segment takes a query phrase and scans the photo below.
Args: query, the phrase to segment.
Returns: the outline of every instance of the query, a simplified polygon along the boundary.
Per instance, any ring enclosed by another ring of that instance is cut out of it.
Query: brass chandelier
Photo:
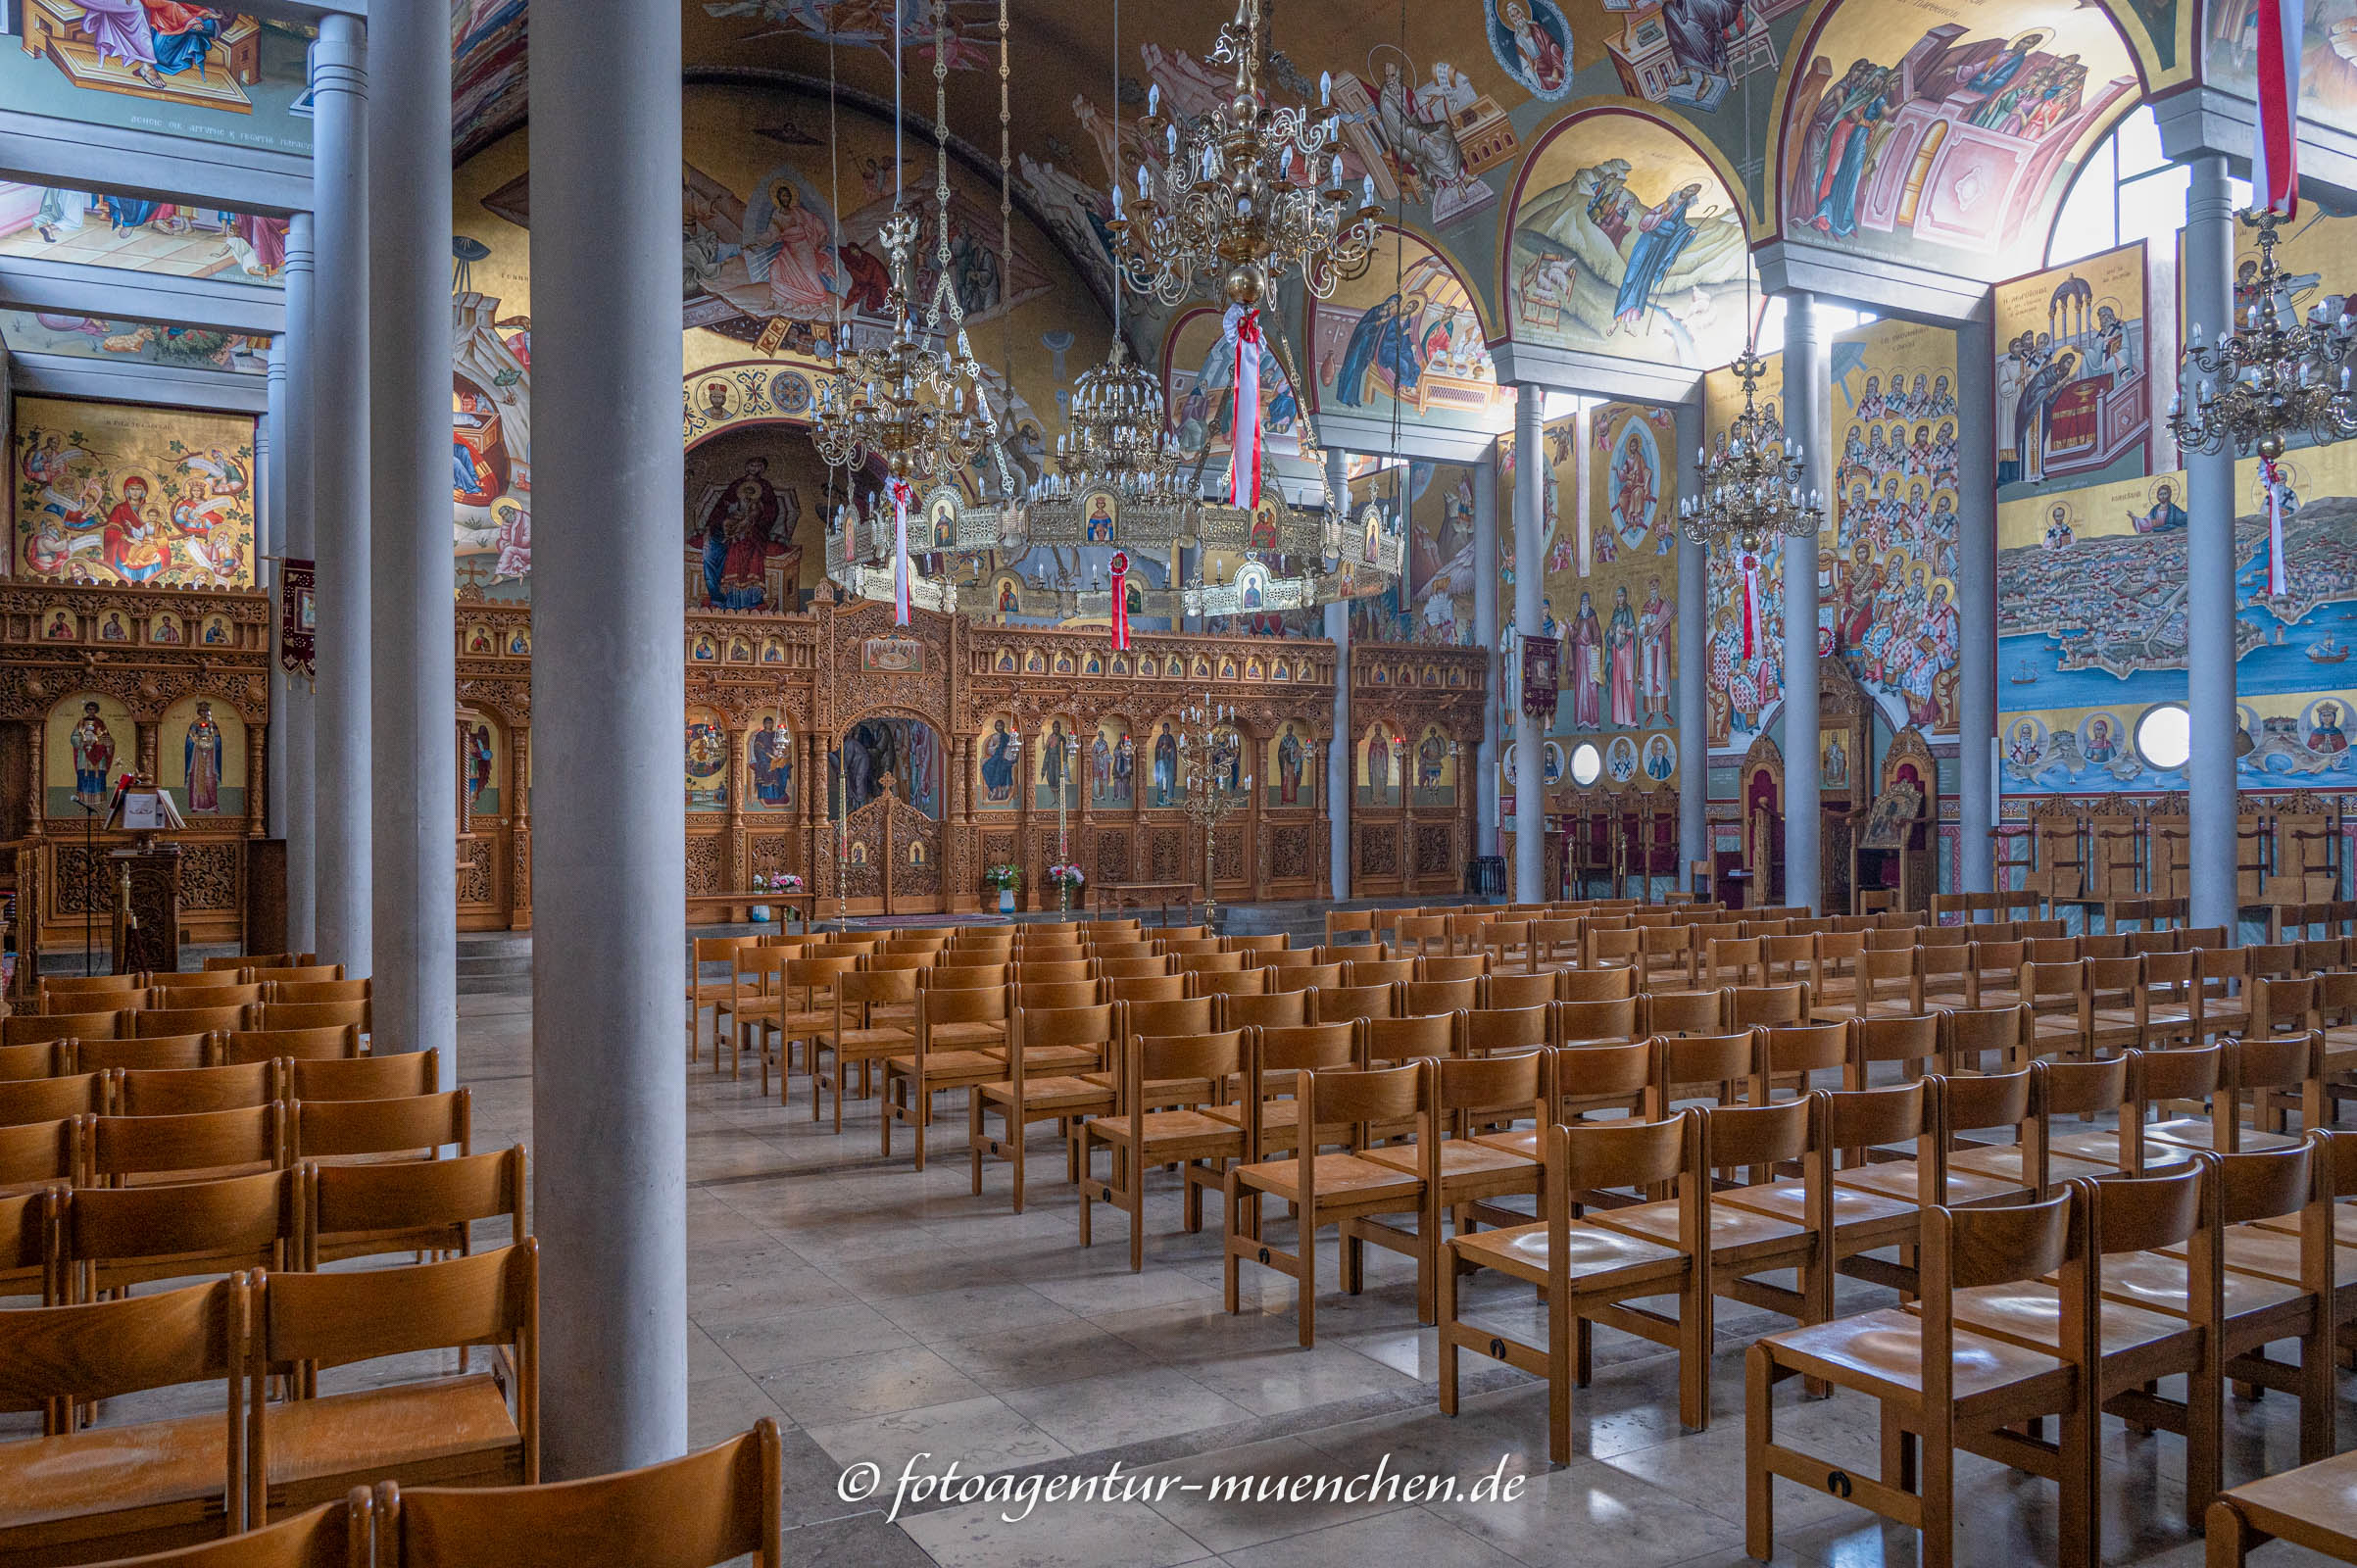
[[[1757,553],[1768,536],[1812,537],[1822,529],[1825,514],[1822,494],[1804,487],[1803,454],[1798,442],[1788,443],[1780,422],[1772,420],[1756,408],[1756,386],[1767,363],[1749,345],[1731,367],[1742,379],[1743,407],[1730,424],[1726,452],[1705,457],[1697,466],[1697,493],[1681,501],[1678,527],[1685,541],[1704,546],[1731,540],[1749,556]]]
[[[2300,322],[2289,300],[2289,275],[2277,260],[2279,216],[2263,209],[2240,214],[2242,223],[2256,230],[2260,258],[2253,282],[2235,288],[2248,301],[2236,310],[2236,324],[2210,345],[2196,323],[2182,355],[2185,368],[2196,381],[2194,404],[2186,408],[2182,391],[2171,399],[2169,425],[2181,448],[2213,455],[2231,444],[2239,455],[2257,454],[2270,467],[2283,455],[2287,434],[2304,429],[2321,445],[2357,433],[2357,404],[2352,404],[2347,365],[2357,334],[2346,309],[2333,318],[2320,304]]]

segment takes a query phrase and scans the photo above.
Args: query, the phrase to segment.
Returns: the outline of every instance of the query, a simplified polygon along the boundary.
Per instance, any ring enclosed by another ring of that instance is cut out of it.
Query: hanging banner
[[[1527,636],[1522,639],[1521,684],[1521,711],[1544,722],[1551,722],[1556,710],[1559,686],[1560,639],[1552,637]]]
[[[316,561],[287,558],[280,561],[279,591],[279,662],[288,675],[298,675],[307,680],[316,678],[315,654],[317,619],[315,591]]]
[[[1126,553],[1117,551],[1113,555],[1110,564],[1111,596],[1110,616],[1112,649],[1127,652],[1131,646],[1126,598],[1129,560]]]
[[[2252,156],[2252,205],[2287,220],[2298,213],[2297,124],[2301,55],[2305,40],[2305,0],[2257,0],[2257,124]]]

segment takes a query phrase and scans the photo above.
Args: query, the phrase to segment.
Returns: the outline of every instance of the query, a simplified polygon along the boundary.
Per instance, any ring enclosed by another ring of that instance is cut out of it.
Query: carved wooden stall
[[[1783,903],[1785,895],[1784,832],[1785,777],[1783,754],[1764,732],[1748,747],[1739,774],[1743,831],[1740,879],[1722,875],[1718,894],[1732,907],[1762,907]]]
[[[1879,764],[1876,796],[1863,816],[1856,820],[1852,849],[1853,912],[1884,909],[1927,910],[1937,882],[1934,855],[1938,815],[1937,772],[1931,752],[1919,729],[1911,725],[1893,737]]]
[[[98,828],[85,848],[83,800],[103,808],[114,779],[133,770],[168,787],[188,826],[168,836],[179,846],[179,928],[192,943],[236,943],[243,939],[250,842],[266,833],[271,604],[251,592],[58,586],[25,582],[0,585],[0,828],[10,847],[21,926],[36,945],[63,947],[80,943],[85,910],[95,907],[102,941],[112,906],[107,858],[132,836]]]
[[[1872,718],[1875,709],[1871,697],[1861,688],[1847,659],[1822,657],[1818,662],[1819,713],[1820,909],[1831,913],[1852,909],[1853,844],[1871,801],[1874,775]]]
[[[1475,831],[1475,804],[1471,788],[1482,725],[1486,654],[1462,648],[1371,645],[1351,649],[1352,798],[1350,808],[1353,897],[1379,897],[1460,892]]]
[[[455,619],[459,777],[455,784],[458,913],[461,930],[526,929],[531,925],[530,824],[530,620],[527,607],[514,603],[486,603],[463,589]]]

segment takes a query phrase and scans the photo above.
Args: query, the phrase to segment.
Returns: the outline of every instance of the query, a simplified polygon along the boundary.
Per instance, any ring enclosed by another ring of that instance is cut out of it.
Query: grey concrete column
[[[256,586],[271,594],[278,577],[277,559],[287,553],[285,537],[287,466],[285,453],[287,339],[283,334],[272,341],[268,358],[267,383],[268,414],[257,425]],[[270,837],[284,839],[287,834],[287,724],[289,681],[276,657],[276,619],[274,611],[269,626],[272,652],[269,675],[270,714],[264,757],[265,831]]]
[[[565,1480],[678,1455],[686,1446],[685,1108],[679,1014],[685,978],[684,802],[675,758],[685,697],[675,530],[646,525],[681,505],[684,450],[670,437],[678,410],[682,117],[680,9],[674,0],[566,0],[535,17],[529,83],[535,110],[532,233],[536,398],[533,742],[535,747],[534,1226],[543,1246],[541,1388],[546,1477]]]
[[[2234,574],[2236,495],[2234,452],[2227,448],[2213,455],[2185,451],[2189,527],[2187,556],[2188,710],[2191,745],[2186,770],[2189,801],[2189,920],[2195,925],[2236,926],[2237,791],[2234,731],[2237,721]],[[2185,297],[2187,321],[2198,325],[2210,342],[2234,325],[2233,297],[2234,221],[2227,160],[2210,155],[2192,162],[2184,234]]]
[[[1708,774],[1706,694],[1708,615],[1705,549],[1681,539],[1677,548],[1676,698],[1679,763],[1679,864],[1675,883],[1682,888],[1689,885],[1688,865],[1708,857],[1706,811]],[[1682,490],[1694,485],[1703,440],[1703,409],[1698,401],[1675,408],[1676,466]]]
[[[1474,564],[1474,644],[1488,656],[1483,732],[1476,756],[1476,788],[1479,855],[1492,858],[1499,854],[1501,795],[1498,762],[1501,748],[1502,671],[1498,649],[1500,631],[1498,612],[1498,457],[1495,443],[1475,466],[1472,560]]]
[[[1330,892],[1336,903],[1350,900],[1353,862],[1350,821],[1354,803],[1352,760],[1355,739],[1350,718],[1350,606],[1346,603],[1331,603],[1325,607],[1325,633],[1337,649],[1333,700],[1334,740],[1328,751],[1326,799],[1329,821]],[[1327,483],[1331,491],[1349,501],[1348,454],[1338,449],[1327,450]]]
[[[1996,659],[1996,526],[1992,327],[1988,322],[1972,322],[1958,330],[1958,466],[1960,485],[1957,572],[1959,649],[1960,893],[1993,892],[1993,829],[1998,807],[1992,761],[1997,732]]]
[[[287,332],[281,343],[285,365],[285,418],[274,446],[284,472],[284,502],[276,534],[282,552],[295,559],[314,560],[317,547],[314,445],[317,426],[317,345],[313,323],[315,281],[314,219],[309,212],[291,215],[284,270]],[[287,942],[293,953],[314,952],[317,946],[316,906],[316,689],[311,678],[287,677],[281,702],[273,689],[272,733],[284,737],[284,756],[272,780],[272,810],[283,815],[286,846]]]
[[[373,790],[373,1050],[437,1052],[444,1088],[456,1087],[456,896],[454,558],[450,515],[451,165],[444,134],[452,114],[449,25],[432,8],[413,5],[381,8],[372,29],[368,157],[371,378],[372,751],[399,763],[382,770]]]
[[[1818,536],[1784,540],[1785,828],[1785,903],[1820,911],[1820,798],[1818,741]],[[1830,396],[1830,346],[1808,291],[1788,291],[1783,367],[1788,439],[1801,443],[1806,488],[1829,490]]]
[[[1541,605],[1544,570],[1544,496],[1548,477],[1543,430],[1545,388],[1527,381],[1517,387],[1515,449],[1516,475],[1512,518],[1516,576],[1513,613],[1517,642],[1503,651],[1501,658],[1520,662],[1520,640],[1541,632]],[[1545,812],[1544,753],[1545,725],[1518,707],[1511,716],[1516,745],[1513,902],[1536,903],[1548,899],[1553,891],[1543,888]]]
[[[342,963],[353,978],[372,973],[370,795],[379,786],[371,764],[370,723],[368,256],[366,53],[362,24],[347,15],[323,16],[314,53],[314,177],[317,265],[312,318],[315,378],[313,384],[318,628],[315,772],[317,949],[320,961]]]

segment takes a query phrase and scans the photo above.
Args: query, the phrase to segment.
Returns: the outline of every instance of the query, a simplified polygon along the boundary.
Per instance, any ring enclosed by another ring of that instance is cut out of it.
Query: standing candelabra
[[[1207,929],[1215,925],[1215,844],[1218,825],[1250,805],[1252,775],[1241,770],[1237,788],[1222,788],[1222,777],[1239,767],[1242,740],[1234,728],[1235,709],[1213,703],[1207,694],[1202,702],[1182,710],[1179,742],[1182,764],[1191,749],[1201,763],[1187,773],[1185,811],[1203,829],[1203,841],[1204,923]]]
[[[1076,770],[1079,752],[1078,738],[1076,732],[1063,741],[1064,762],[1057,800],[1058,837],[1056,878],[1058,894],[1058,913],[1069,912],[1070,875],[1071,860],[1068,844],[1067,808],[1072,794],[1077,786]]]

